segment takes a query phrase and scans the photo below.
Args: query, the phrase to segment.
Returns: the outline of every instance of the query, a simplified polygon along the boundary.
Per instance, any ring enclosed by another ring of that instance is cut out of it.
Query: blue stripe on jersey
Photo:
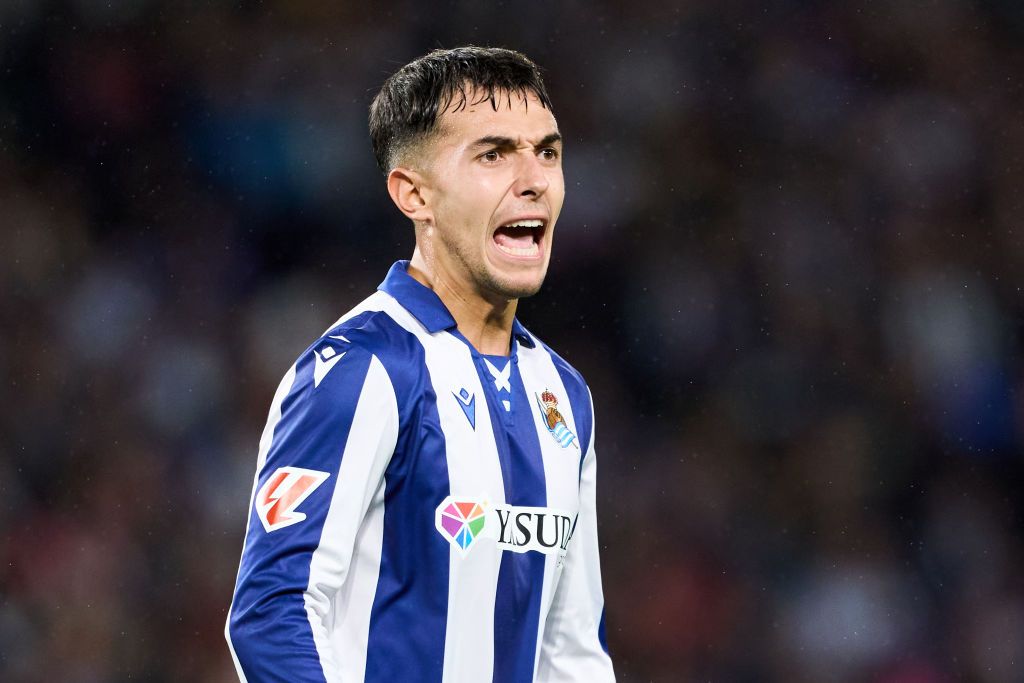
[[[537,639],[540,628],[540,607],[546,556],[536,552],[519,553],[504,552],[501,559],[495,601],[494,624],[494,665],[493,682],[498,683],[529,683],[533,678]],[[518,368],[518,361],[514,358],[511,376],[512,395],[512,425],[503,414],[503,407],[491,400],[487,401],[493,425],[508,424],[508,431],[495,428],[495,434],[504,484],[506,503],[519,506],[546,507],[546,483],[540,443],[531,411],[535,408],[527,396]],[[493,386],[493,381],[485,368],[481,376]]]
[[[312,554],[318,547],[354,414],[372,356],[363,349],[348,347],[346,355],[316,388],[314,382],[315,349],[323,343],[322,339],[308,349],[298,361],[292,387],[282,404],[282,413],[257,484],[258,491],[279,467],[292,466],[327,472],[331,475],[301,504],[306,521],[271,533],[266,533],[253,505],[250,514],[245,552],[241,563],[229,626],[232,642],[248,681],[325,680],[305,608],[304,592],[308,585]],[[289,670],[283,670],[280,663],[289,662]]]
[[[451,494],[445,452],[445,442],[436,406],[436,397],[425,369],[424,349],[418,339],[387,315],[379,315],[366,330],[345,330],[346,337],[367,345],[381,361],[393,381],[399,412],[400,432],[393,457],[385,473],[385,508],[381,565],[370,620],[365,679],[366,683],[437,683],[442,679],[448,604],[450,546],[434,529],[434,512],[437,502]]]
[[[589,393],[581,375],[565,361],[544,344],[543,349],[549,353],[568,395],[568,399],[572,408],[576,432],[580,447],[580,474],[582,474],[582,464],[588,450],[592,436],[593,418]]]

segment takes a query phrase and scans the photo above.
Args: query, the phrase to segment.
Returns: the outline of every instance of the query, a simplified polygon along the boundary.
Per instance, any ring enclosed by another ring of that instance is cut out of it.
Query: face
[[[518,299],[538,292],[548,267],[554,228],[563,203],[562,144],[554,117],[532,93],[525,97],[499,93],[497,111],[492,108],[489,100],[440,115],[438,133],[424,148],[422,195],[429,210],[426,232],[436,270],[487,299]]]

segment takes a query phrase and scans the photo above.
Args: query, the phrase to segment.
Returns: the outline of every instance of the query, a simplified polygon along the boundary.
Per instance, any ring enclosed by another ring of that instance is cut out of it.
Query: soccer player
[[[280,382],[260,444],[248,528],[226,634],[239,675],[245,681],[435,683],[614,681],[605,645],[595,506],[594,420],[590,393],[581,376],[515,319],[517,300],[538,292],[547,269],[554,231],[564,197],[562,141],[542,79],[532,61],[511,50],[466,47],[432,52],[401,68],[386,81],[370,108],[370,130],[375,154],[396,207],[414,224],[416,246],[411,260],[394,263],[377,292],[349,312],[306,350]]]

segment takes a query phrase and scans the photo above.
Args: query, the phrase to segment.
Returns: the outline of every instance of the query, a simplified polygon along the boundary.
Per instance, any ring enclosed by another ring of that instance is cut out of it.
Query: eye
[[[492,163],[498,161],[501,157],[499,150],[490,150],[485,152],[479,157],[486,162]]]
[[[539,153],[542,159],[549,161],[552,161],[558,159],[559,153],[557,149],[553,147],[542,148]]]

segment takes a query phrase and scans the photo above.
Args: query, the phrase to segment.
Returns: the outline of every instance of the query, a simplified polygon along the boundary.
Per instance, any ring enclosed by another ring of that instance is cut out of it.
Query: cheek
[[[434,213],[436,222],[447,235],[448,240],[465,244],[480,242],[485,233],[489,233],[489,227],[496,204],[482,189],[479,185],[465,183],[458,187],[453,186],[446,191],[436,204]]]
[[[561,171],[551,177],[549,181],[548,196],[549,205],[554,215],[559,213],[564,201],[565,193],[564,178]]]
[[[484,230],[488,228],[496,210],[500,206],[501,202],[507,191],[507,184],[496,177],[486,176],[482,177],[469,177],[457,188],[452,188],[450,208],[458,212],[461,218],[460,223],[464,224],[469,230]]]

